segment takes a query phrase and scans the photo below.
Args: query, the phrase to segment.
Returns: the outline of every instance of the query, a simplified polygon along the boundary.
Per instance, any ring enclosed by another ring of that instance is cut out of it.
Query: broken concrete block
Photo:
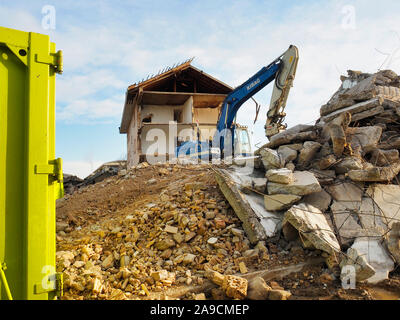
[[[397,264],[400,264],[400,222],[396,222],[392,224],[391,229],[388,233],[385,238],[388,249],[391,254],[394,258],[396,260]]]
[[[277,151],[272,149],[266,148],[260,150],[261,157],[265,170],[281,168],[284,167]]]
[[[333,102],[334,101],[330,101],[326,104],[322,106],[321,105],[320,111],[321,119],[325,116],[330,114],[336,111],[337,110],[343,109],[350,106],[354,105],[355,101],[351,98],[340,98],[342,99],[337,99]]]
[[[343,152],[346,145],[346,137],[345,132],[351,120],[351,113],[346,112],[332,118],[331,121],[324,126],[322,132],[322,137],[325,139],[330,139],[332,142],[334,155],[338,157],[342,155]],[[325,143],[323,147],[319,156],[322,157],[331,153],[330,146]]]
[[[361,159],[357,157],[347,157],[336,163],[334,167],[336,174],[342,174],[346,173],[351,170],[359,170],[363,169],[363,165]]]
[[[105,269],[107,269],[113,266],[114,264],[114,257],[111,253],[102,263],[102,267]]]
[[[182,259],[183,264],[193,264],[195,262],[196,256],[196,255],[190,253],[186,253],[184,256],[183,261]]]
[[[265,178],[256,178],[252,177],[242,176],[243,179],[240,186],[241,187],[241,191],[247,194],[248,194],[253,190],[263,193],[267,192],[266,191],[267,179]]]
[[[229,275],[225,275],[223,280],[222,289],[224,289],[227,296],[234,299],[241,299],[239,300],[245,299],[247,295],[247,291],[248,283],[247,279],[242,278],[237,276]]]
[[[335,156],[340,157],[342,154],[344,150],[346,143],[346,137],[344,129],[341,126],[337,125],[332,125],[330,126],[329,127],[329,131],[330,137],[332,141],[333,147],[333,151],[335,155]]]
[[[320,143],[312,141],[307,141],[303,143],[303,148],[300,152],[297,163],[298,163],[298,166],[303,167],[303,168],[307,166],[315,156],[319,149],[320,149],[321,145]]]
[[[270,142],[264,146],[270,148],[275,148],[282,145],[291,144],[296,142],[302,142],[308,140],[312,141],[316,139],[317,135],[314,130],[313,132],[314,126],[304,125],[298,125],[287,130],[281,132],[275,135],[270,138]]]
[[[269,300],[288,300],[291,296],[292,295],[289,291],[276,289],[273,289],[269,291]]]
[[[160,281],[168,279],[169,275],[169,272],[166,270],[159,270],[161,271],[156,271],[151,273],[150,276],[156,281]]]
[[[254,189],[262,193],[265,193],[266,190],[267,180],[266,178],[252,178],[252,185],[253,189]]]
[[[307,171],[296,171],[292,174],[294,179],[293,183],[287,185],[273,182],[268,182],[267,185],[268,192],[270,195],[279,194],[285,194],[300,195],[300,196],[309,194],[315,192],[322,191],[318,181],[312,173]]]
[[[326,156],[319,160],[314,163],[313,167],[319,170],[323,170],[327,169],[337,162],[336,158],[333,154],[329,154],[331,155]]]
[[[328,209],[331,203],[332,199],[332,197],[324,190],[320,190],[322,191],[318,192],[307,195],[303,198],[303,202],[305,203],[313,206],[324,212]]]
[[[333,231],[329,225],[325,217],[319,209],[305,203],[301,203],[293,206],[285,214],[282,224],[284,225],[288,223],[298,230],[301,235],[301,238],[303,238],[310,242],[314,247],[318,249],[333,255],[340,251],[340,247],[336,237]]]
[[[340,242],[343,244],[350,244],[355,238],[363,235],[363,230],[358,213],[360,202],[342,202],[334,200],[331,206],[331,210],[333,214],[333,219],[336,226],[336,230],[338,230]]]
[[[241,180],[237,173],[229,170],[218,170],[215,177],[220,189],[239,218],[242,222],[242,225],[251,243],[255,244],[261,240],[265,240],[268,236],[272,236],[277,231],[277,225],[280,221],[277,215],[272,220],[273,213],[268,213],[264,207],[263,198],[253,194],[246,195],[239,191],[238,185]]]
[[[219,286],[222,286],[224,282],[225,276],[218,272],[211,269],[209,269],[205,271],[205,277],[211,281]]]
[[[367,262],[366,256],[359,253],[357,249],[353,248],[348,248],[346,255],[341,262],[339,266],[343,269],[348,266],[352,266],[354,271],[355,281],[358,282],[364,281],[371,277],[375,275],[375,271],[373,267]],[[344,277],[348,277],[347,273],[341,272],[341,278],[343,282]]]
[[[178,228],[170,225],[166,225],[164,231],[168,233],[176,234],[178,232]]]
[[[358,103],[352,105],[335,111],[321,118],[325,123],[331,121],[335,117],[342,113],[347,112],[351,114],[351,122],[355,122],[383,111],[382,102],[383,104],[383,97],[377,97],[372,99]],[[376,112],[377,108],[381,111]],[[375,113],[370,111],[375,110]]]
[[[362,112],[353,113],[352,118],[352,122],[357,122],[363,119],[372,117],[382,113],[384,111],[384,107],[382,106],[378,106]]]
[[[361,188],[354,184],[345,182],[339,184],[328,186],[324,189],[332,196],[334,200],[338,201],[351,202],[361,202],[363,192],[362,188]]]
[[[297,151],[285,145],[278,147],[278,153],[284,164],[293,161],[297,158]]]
[[[247,298],[251,300],[267,300],[269,295],[269,293],[272,289],[271,287],[266,284],[265,280],[261,277],[255,277],[255,278],[249,281],[248,285],[247,294]]]
[[[368,187],[366,192],[368,196],[370,196],[378,207],[383,217],[383,222],[391,229],[393,224],[400,219],[400,196],[399,198],[400,190],[400,185],[390,185],[376,184]]]
[[[243,261],[241,262],[240,262],[238,266],[239,266],[239,269],[242,274],[244,274],[248,273],[248,270],[246,265]]]
[[[165,238],[167,239],[163,239],[157,242],[156,242],[155,246],[157,249],[162,251],[174,246],[175,244],[174,240],[173,240],[169,238]]]
[[[374,149],[371,153],[371,157],[370,162],[375,166],[379,166],[377,167],[389,165],[399,161],[399,151],[395,149],[385,150],[378,149]]]
[[[373,267],[375,271],[375,275],[367,279],[367,282],[371,283],[375,283],[379,282],[388,278],[388,273],[394,269],[394,262],[390,257],[381,243],[381,239],[367,238],[359,238],[354,241],[352,247],[358,251],[360,255],[365,255],[367,262]]]
[[[284,184],[289,184],[293,182],[294,180],[292,171],[286,168],[281,168],[283,169],[271,169],[266,172],[266,177],[268,181],[273,182]]]
[[[314,175],[317,179],[321,185],[329,185],[333,183],[336,177],[335,171],[333,170],[324,170],[310,169],[310,172],[314,174]]]
[[[265,209],[269,211],[281,211],[289,208],[295,203],[301,200],[301,196],[286,194],[277,194],[275,195],[265,195],[264,197]]]
[[[367,153],[375,149],[380,139],[382,132],[382,128],[378,126],[371,126],[367,127],[351,127],[347,128],[346,133],[347,142],[351,145],[352,150],[356,152],[359,150],[361,154]]]
[[[279,133],[275,135],[270,138],[270,142],[273,142],[282,138],[283,137],[288,136],[286,135],[297,134],[306,131],[310,131],[310,128],[311,130],[313,126],[300,124],[286,130]]]
[[[388,182],[394,179],[400,171],[400,161],[389,166],[383,167],[375,167],[367,169],[361,170],[352,170],[348,172],[349,178],[354,181],[377,182]]]
[[[221,190],[239,218],[241,219],[243,228],[245,231],[250,242],[256,244],[258,241],[263,240],[274,235],[279,231],[282,218],[282,214],[271,212],[265,210],[263,197],[256,193],[244,194],[237,189],[238,184],[242,180],[241,176],[240,169],[231,167],[231,169],[227,169],[217,170],[216,178]],[[248,171],[244,174],[248,175]]]
[[[374,98],[378,93],[377,86],[375,85],[376,75],[371,75],[371,76],[361,81],[347,89],[342,88],[336,93],[334,95],[327,104],[322,106],[320,110],[321,116],[325,116],[332,113],[337,110],[352,106],[356,101],[360,101],[367,100]]]
[[[359,217],[361,224],[366,231],[365,235],[370,236],[384,236],[388,229],[388,225],[382,211],[372,198],[368,196],[364,196],[362,200],[361,204],[359,208]]]

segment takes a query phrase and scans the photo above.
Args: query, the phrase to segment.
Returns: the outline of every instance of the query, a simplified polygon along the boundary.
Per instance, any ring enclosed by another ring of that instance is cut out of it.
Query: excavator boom
[[[268,138],[287,128],[282,123],[286,115],[284,111],[290,88],[293,86],[293,81],[295,77],[299,56],[297,46],[291,45],[288,50],[284,53],[280,59],[281,61],[280,69],[277,73],[271,98],[270,106],[267,115],[267,119],[265,127],[265,133]]]

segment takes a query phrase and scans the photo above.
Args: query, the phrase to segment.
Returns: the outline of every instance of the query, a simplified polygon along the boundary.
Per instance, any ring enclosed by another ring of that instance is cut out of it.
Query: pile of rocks
[[[265,209],[269,212],[277,212],[282,214],[282,232],[289,241],[299,236],[306,248],[314,247],[325,252],[329,265],[356,265],[357,280],[379,281],[387,277],[389,272],[394,269],[394,262],[400,263],[399,256],[400,244],[397,224],[400,220],[400,189],[398,177],[400,170],[399,150],[400,146],[400,78],[392,71],[387,70],[372,74],[350,71],[347,77],[341,77],[342,83],[339,89],[327,103],[320,108],[321,117],[314,126],[300,125],[273,136],[268,143],[255,152],[259,157],[256,167],[265,170],[265,180],[261,187],[258,178],[256,190],[265,194]]]
[[[108,218],[87,226],[68,234],[58,238],[57,271],[64,274],[65,299],[151,299],[154,292],[163,292],[169,288],[181,285],[187,286],[200,285],[207,281],[205,274],[207,269],[227,275],[252,270],[264,260],[269,260],[268,249],[261,243],[252,249],[238,219],[224,198],[218,191],[216,184],[210,185],[207,180],[211,178],[202,170],[196,176],[196,182],[191,176],[185,180],[172,183],[155,199],[143,201],[138,209],[132,210],[123,209],[120,214],[115,213]],[[176,174],[177,166],[171,166],[167,164],[158,166],[159,176],[166,177]],[[119,181],[126,181],[137,174],[137,169],[149,170],[148,164],[141,164],[139,168],[127,172],[115,178]],[[226,284],[227,295],[233,292],[234,281]],[[205,294],[196,296],[199,300]],[[152,170],[158,168],[153,165]]]

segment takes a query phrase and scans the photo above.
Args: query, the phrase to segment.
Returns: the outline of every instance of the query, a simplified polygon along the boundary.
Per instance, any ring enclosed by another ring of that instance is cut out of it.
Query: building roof
[[[163,70],[156,75],[129,86],[127,90],[125,102],[120,129],[120,133],[127,133],[129,125],[131,121],[134,105],[142,100],[144,95],[147,97],[153,93],[158,96],[158,100],[165,95],[165,104],[182,104],[182,99],[186,99],[191,95],[200,95],[205,96],[208,94],[212,94],[220,100],[219,96],[225,95],[231,92],[233,88],[199,69],[191,65],[192,59],[191,59],[171,68],[167,68]]]

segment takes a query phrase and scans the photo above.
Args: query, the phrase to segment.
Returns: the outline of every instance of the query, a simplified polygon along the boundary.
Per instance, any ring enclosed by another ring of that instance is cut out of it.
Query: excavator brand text
[[[260,83],[260,78],[257,78],[257,79],[248,85],[247,88],[248,91],[258,84]]]

